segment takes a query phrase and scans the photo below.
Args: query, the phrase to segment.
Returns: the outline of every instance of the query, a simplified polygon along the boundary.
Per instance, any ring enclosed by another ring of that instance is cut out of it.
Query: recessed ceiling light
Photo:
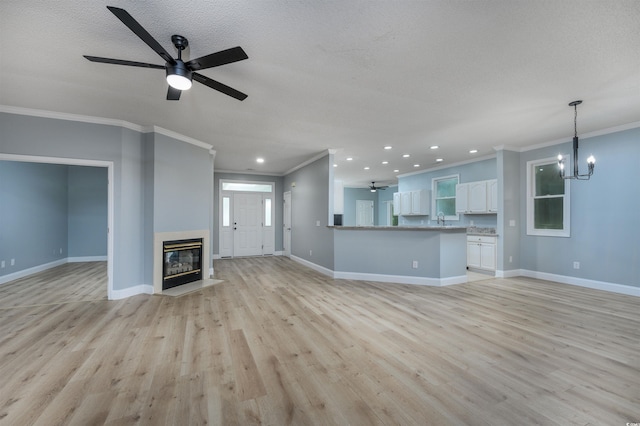
[[[420,167],[420,164],[414,164],[413,167],[418,168],[416,167]]]
[[[333,164],[334,169],[335,167],[339,167],[338,166],[337,164]]]
[[[346,161],[351,161],[354,159],[352,157],[348,157],[347,156]]]
[[[403,154],[402,157],[405,158],[409,158],[410,156],[410,154]]]
[[[369,166],[365,166],[364,169],[364,170],[368,170],[371,168]]]
[[[443,160],[443,158],[438,158],[437,157],[436,162],[442,162]]]
[[[265,160],[262,158],[257,158],[256,161],[258,163],[264,163]]]
[[[382,161],[382,164],[385,165],[389,163],[388,161]]]
[[[478,151],[477,149],[473,149],[469,151],[469,153],[474,154],[478,152]]]
[[[431,148],[429,149],[434,150],[439,148],[439,146],[437,145],[433,145],[429,147]]]
[[[386,150],[388,150],[392,149],[392,146],[386,145],[388,146],[384,146],[385,151]]]
[[[395,173],[399,173],[399,169],[394,169],[393,172]]]

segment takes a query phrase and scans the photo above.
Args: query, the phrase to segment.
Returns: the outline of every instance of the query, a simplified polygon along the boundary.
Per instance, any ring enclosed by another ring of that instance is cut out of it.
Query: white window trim
[[[432,192],[431,190],[432,198],[431,203],[432,213],[431,220],[437,220],[436,204],[437,194],[437,189],[436,185],[438,181],[456,178],[459,185],[460,179],[459,174],[452,174],[454,175],[441,176],[436,178],[432,178]],[[458,212],[457,211],[455,215],[451,215],[445,216],[445,220],[460,220]],[[453,197],[455,200],[455,193]]]
[[[570,237],[570,179],[565,180],[565,191],[563,199],[563,230],[543,229],[538,229],[534,228],[534,187],[535,181],[533,171],[534,167],[544,164],[557,163],[557,157],[548,158],[528,161],[526,169],[526,176],[527,180],[526,185],[527,189],[526,193],[527,197],[526,211],[527,217],[527,235],[539,236],[562,237]],[[565,170],[571,170],[570,157],[567,155],[562,155],[565,159]]]

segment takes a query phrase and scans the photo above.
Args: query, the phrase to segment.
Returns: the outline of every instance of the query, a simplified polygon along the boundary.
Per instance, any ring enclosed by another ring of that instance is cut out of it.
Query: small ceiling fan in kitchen
[[[372,180],[371,185],[369,185],[369,188],[371,192],[375,192],[378,190],[384,190],[389,187],[387,186],[376,186],[374,180],[373,182]]]
[[[224,50],[184,62],[181,57],[182,51],[187,48],[189,44],[186,37],[179,35],[172,35],[171,40],[178,52],[178,57],[174,58],[124,9],[111,6],[106,7],[136,35],[152,49],[165,61],[165,65],[159,65],[134,61],[83,55],[88,61],[103,63],[165,70],[168,84],[167,100],[179,100],[182,91],[190,89],[193,79],[211,88],[241,101],[245,99],[247,95],[197,72],[198,71],[248,59],[247,55],[240,46]]]

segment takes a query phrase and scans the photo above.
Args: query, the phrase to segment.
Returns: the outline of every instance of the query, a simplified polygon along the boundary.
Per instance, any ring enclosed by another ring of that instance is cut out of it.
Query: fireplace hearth
[[[195,281],[202,280],[203,275],[202,270],[202,261],[203,239],[191,239],[167,241],[163,241],[162,254],[163,258],[162,263],[162,290],[164,290]]]

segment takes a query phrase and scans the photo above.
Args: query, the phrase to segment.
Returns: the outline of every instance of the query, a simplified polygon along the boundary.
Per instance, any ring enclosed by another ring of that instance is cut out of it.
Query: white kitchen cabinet
[[[497,213],[497,180],[492,180],[470,182],[456,185],[456,212],[467,214],[493,214]]]
[[[498,188],[497,180],[496,179],[492,180],[489,180],[487,184],[488,210],[491,213],[498,213],[498,198],[497,196],[498,192]]]
[[[429,204],[430,198],[427,190],[415,190],[411,192],[411,215],[429,215]]]
[[[429,191],[422,189],[423,190],[418,190],[394,193],[393,201],[394,203],[394,211],[399,212],[400,215],[407,216],[416,216],[429,215],[430,196]]]
[[[496,267],[496,255],[497,238],[494,236],[467,236],[467,267],[472,268],[495,271]]]
[[[469,182],[468,201],[468,207],[467,211],[471,213],[487,213],[487,181]]]
[[[397,192],[393,194],[393,210],[395,215],[397,215],[401,214],[402,210],[401,209],[401,193]]]
[[[468,196],[469,186],[466,182],[462,184],[456,184],[456,213],[466,213],[468,209]]]
[[[400,213],[402,215],[411,215],[411,192],[401,192],[401,203],[400,208],[401,206]]]

